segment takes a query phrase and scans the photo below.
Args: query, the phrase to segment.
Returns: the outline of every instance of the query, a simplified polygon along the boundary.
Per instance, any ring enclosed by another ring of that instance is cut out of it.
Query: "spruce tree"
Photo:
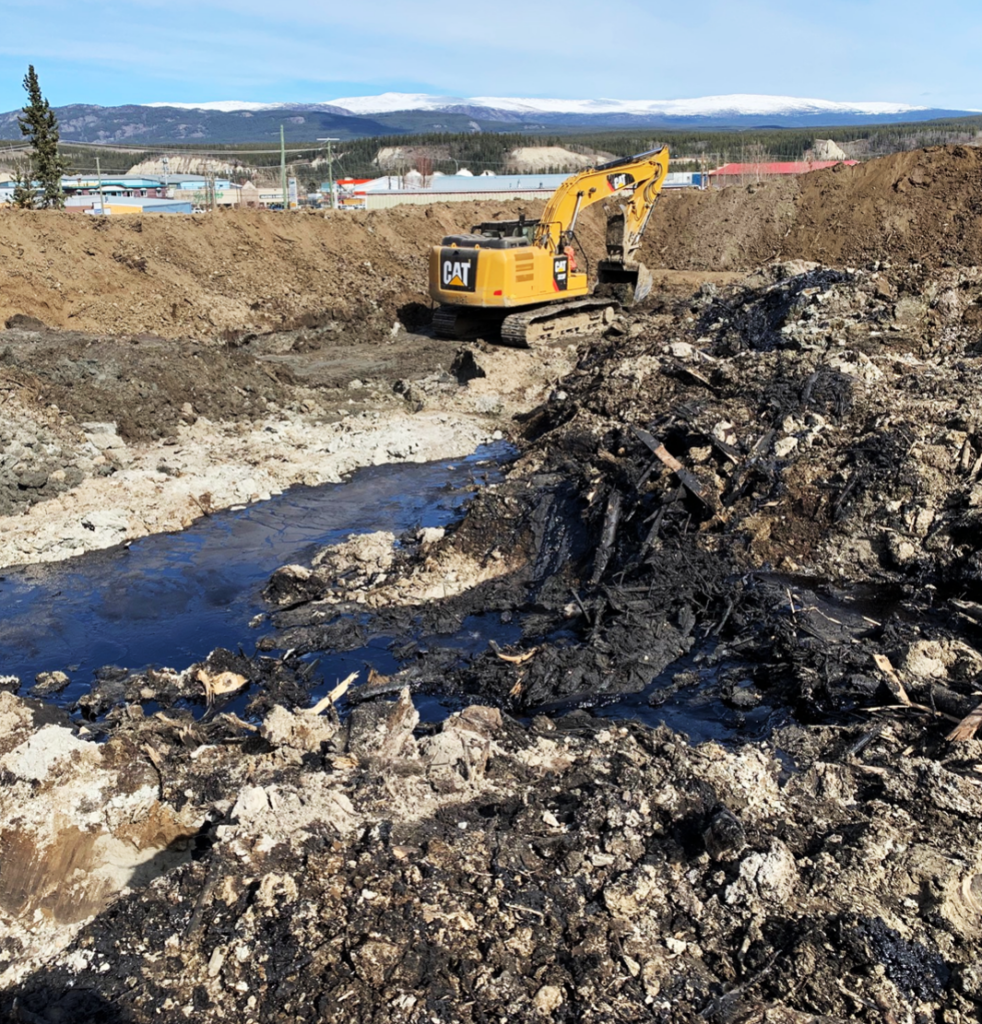
[[[35,70],[32,64],[22,82],[30,100],[22,109],[23,116],[17,117],[21,133],[30,140],[31,150],[28,187],[38,184],[34,206],[42,208],[62,208],[64,204],[64,195],[61,184],[62,175],[69,171],[68,162],[58,154],[59,130],[57,120],[48,102],[42,95]]]
[[[37,204],[37,190],[33,184],[30,169],[25,170],[18,170],[13,178],[14,188],[11,202],[15,207],[23,209],[34,209]]]

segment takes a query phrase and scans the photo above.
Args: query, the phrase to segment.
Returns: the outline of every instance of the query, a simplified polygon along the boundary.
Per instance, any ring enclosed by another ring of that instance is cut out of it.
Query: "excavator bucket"
[[[597,294],[615,297],[624,307],[630,307],[642,301],[650,293],[653,283],[652,274],[644,264],[632,262],[628,263],[603,259],[598,266],[598,281]]]

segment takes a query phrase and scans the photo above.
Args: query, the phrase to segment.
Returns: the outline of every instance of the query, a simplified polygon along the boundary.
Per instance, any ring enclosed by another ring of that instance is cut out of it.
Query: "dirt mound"
[[[164,336],[215,336],[224,330],[261,331],[312,323],[322,319],[358,320],[378,312],[391,324],[404,306],[412,313],[416,302],[427,305],[428,248],[444,236],[513,209],[538,214],[535,203],[463,203],[401,208],[377,213],[284,214],[261,211],[240,211],[195,217],[148,215],[103,219],[68,213],[0,210],[0,322],[18,313],[38,317],[49,326],[115,334],[149,332]]]
[[[789,180],[730,187],[718,191],[674,193],[664,197],[648,229],[643,254],[648,265],[693,270],[749,268],[771,260],[805,259],[835,265],[861,265],[874,261],[911,261],[934,267],[982,264],[982,229],[978,220],[982,202],[982,150],[959,146],[938,147],[893,155],[853,167],[842,165]]]
[[[521,174],[531,172],[545,172],[553,168],[561,168],[571,170],[595,166],[600,163],[614,159],[614,154],[593,151],[586,153],[576,153],[562,146],[536,146],[534,147],[517,147],[509,154],[506,169],[508,173]]]
[[[782,241],[795,220],[799,186],[798,179],[702,192],[683,190],[663,193],[647,228],[641,258],[650,267],[663,267],[682,270],[747,270],[775,257],[781,251]]]
[[[13,1021],[89,1020],[117,1024],[186,1020],[379,1024],[650,1021],[659,1024],[976,1020],[982,994],[977,963],[980,866],[976,778],[961,758],[927,751],[912,732],[789,728],[769,747],[691,746],[669,730],[598,721],[583,712],[525,727],[486,706],[469,706],[424,736],[407,691],[394,702],[356,708],[348,719],[276,707],[256,726],[224,713],[196,723],[185,709],[145,716],[129,708],[109,720],[107,743],[86,742],[65,718],[39,728],[36,705],[2,694],[4,790],[0,802],[9,847],[34,854],[8,860],[0,913],[14,920],[0,957],[0,1014]],[[184,679],[212,670],[249,671],[248,660],[220,652]],[[289,693],[291,668],[269,660],[282,695]],[[112,814],[96,814],[90,794],[112,795]]]
[[[607,340],[585,351],[576,370],[556,383],[552,399],[523,421],[529,452],[505,484],[482,492],[447,543],[495,574],[465,573],[471,588],[416,609],[433,632],[453,632],[469,615],[492,612],[527,620],[525,632],[538,651],[519,671],[491,651],[462,669],[431,651],[415,665],[414,685],[467,693],[525,713],[556,701],[598,702],[606,694],[642,691],[659,672],[713,636],[746,640],[765,621],[772,638],[758,648],[771,693],[788,684],[787,699],[805,715],[855,702],[859,669],[854,635],[822,636],[822,657],[841,644],[843,674],[826,667],[820,693],[809,682],[817,667],[802,653],[780,655],[796,664],[782,684],[773,670],[771,642],[785,631],[787,606],[773,572],[886,588],[915,617],[923,602],[982,601],[974,535],[982,493],[982,434],[972,408],[979,366],[977,332],[972,316],[982,295],[978,273],[947,271],[934,281],[793,264],[774,266],[719,296],[711,289],[661,314],[636,313],[614,325]],[[324,628],[322,605],[304,609],[297,594],[289,611],[275,615],[280,647],[311,653],[343,642],[334,625]],[[358,607],[382,608],[379,633],[397,633],[404,625],[405,609],[368,587]],[[420,582],[439,558],[407,548],[404,573]],[[961,681],[946,684],[953,714],[968,715],[975,699]],[[907,626],[877,639],[876,654],[903,658]],[[923,640],[939,640],[925,623]]]

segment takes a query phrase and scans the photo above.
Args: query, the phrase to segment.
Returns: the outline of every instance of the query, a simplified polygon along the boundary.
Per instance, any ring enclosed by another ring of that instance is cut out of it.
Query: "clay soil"
[[[982,567],[978,540],[982,506],[982,240],[976,224],[982,157],[974,148],[927,150],[787,181],[665,196],[648,231],[645,260],[657,271],[652,299],[575,346],[523,354],[479,343],[447,351],[426,335],[423,254],[431,238],[489,213],[437,207],[352,219],[252,215],[123,224],[4,214],[3,308],[54,327],[18,321],[0,338],[1,425],[17,447],[3,478],[12,509],[34,517],[86,487],[108,487],[134,453],[210,444],[222,429],[288,421],[299,438],[358,417],[467,420],[514,438],[519,458],[448,531],[360,535],[273,574],[265,594],[274,631],[255,653],[216,651],[202,665],[103,673],[74,710],[17,695],[17,679],[0,696],[0,1012],[18,1021],[628,1022],[969,1024],[982,1012],[982,740]],[[400,671],[383,678],[370,667],[316,704],[316,653],[358,649],[378,635],[391,637]],[[474,615],[521,628],[518,642],[467,654],[427,638],[463,629]],[[717,708],[718,740],[698,743],[658,721],[658,708]],[[102,456],[85,455],[75,433],[89,420],[112,421],[123,448],[90,426]],[[421,725],[417,703],[437,697],[453,712],[438,725]],[[584,226],[584,249],[600,243],[595,219]]]

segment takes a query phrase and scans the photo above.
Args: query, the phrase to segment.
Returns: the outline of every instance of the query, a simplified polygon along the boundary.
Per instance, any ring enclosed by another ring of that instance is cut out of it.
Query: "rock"
[[[129,528],[129,517],[125,511],[118,509],[114,510],[93,510],[82,517],[81,524],[89,530],[104,530],[122,533],[126,533]]]
[[[474,705],[446,720],[438,734],[420,742],[420,755],[434,768],[449,768],[458,772],[466,779],[484,775],[492,749],[492,739],[502,730],[502,718],[499,709]]]
[[[739,855],[746,846],[746,835],[740,820],[727,808],[722,808],[713,814],[703,835],[707,851],[714,860],[719,861],[732,859]]]
[[[928,307],[926,302],[922,298],[913,296],[904,296],[897,301],[895,308],[895,318],[898,323],[910,325],[919,321],[926,315]]]
[[[230,819],[244,824],[257,819],[264,815],[270,808],[269,796],[265,788],[258,786],[246,785],[240,791],[238,797],[230,812]]]
[[[456,378],[458,383],[462,385],[472,380],[487,377],[486,372],[476,359],[473,349],[466,347],[458,349],[449,370]]]
[[[4,689],[0,694],[0,757],[11,751],[28,738],[33,728],[33,716],[27,703]]]
[[[344,738],[344,748],[346,752],[362,757],[374,757],[383,760],[391,760],[397,757],[416,757],[417,749],[413,733],[419,722],[419,716],[412,702],[408,688],[402,688],[397,701],[366,705],[355,708],[347,721]]]
[[[909,540],[895,533],[891,533],[886,537],[888,550],[894,563],[898,568],[902,568],[915,561],[918,551],[917,547]]]
[[[80,425],[88,441],[101,451],[125,448],[125,442],[118,436],[116,423],[112,422],[88,422]]]
[[[263,591],[263,597],[271,603],[281,607],[310,599],[317,594],[319,589],[316,582],[311,583],[312,573],[310,569],[299,565],[286,565],[275,570]]]
[[[757,852],[751,853],[740,863],[739,882],[729,887],[726,892],[726,903],[739,902],[738,887],[742,886],[745,893],[751,898],[755,895],[764,900],[782,903],[789,899],[797,885],[798,875],[795,859],[785,844],[778,839],[774,839],[769,850],[765,853]]]
[[[70,682],[69,676],[62,671],[41,672],[35,676],[35,684],[30,691],[32,695],[38,697],[47,697],[60,693]]]
[[[667,348],[669,353],[676,358],[687,359],[692,359],[695,355],[696,351],[693,345],[689,343],[680,341],[675,341],[668,344]]]
[[[22,314],[16,314],[5,320],[5,328],[13,330],[40,331],[47,330],[46,325],[39,319],[35,317]]]
[[[785,458],[798,447],[798,438],[793,436],[778,439],[774,446],[774,453],[777,458]]]
[[[22,489],[35,489],[39,490],[44,488],[48,482],[48,474],[41,470],[26,470],[17,474],[17,485]]]
[[[563,1004],[564,998],[562,990],[555,986],[547,985],[540,988],[533,999],[533,1004],[537,1012],[543,1016],[551,1016]]]
[[[303,710],[292,712],[281,706],[275,706],[267,716],[260,730],[262,736],[275,747],[286,747],[303,752],[323,753],[325,747],[334,737],[338,731],[338,724],[330,718]]]
[[[308,586],[317,588],[317,593],[321,595],[328,590],[340,595],[361,591],[371,583],[376,582],[386,573],[393,563],[395,536],[386,530],[373,533],[353,535],[344,542],[324,548],[316,554],[312,562],[316,569],[315,577]]]
[[[60,762],[98,759],[99,751],[93,744],[75,738],[69,729],[52,725],[44,728],[0,759],[0,765],[17,778],[33,782],[44,782],[55,773]]]
[[[911,645],[904,660],[903,671],[914,678],[942,680],[947,678],[946,653],[940,643],[936,641],[919,641]]]
[[[436,544],[444,538],[446,533],[445,529],[441,527],[423,527],[417,533],[416,538],[423,549],[429,548]]]

